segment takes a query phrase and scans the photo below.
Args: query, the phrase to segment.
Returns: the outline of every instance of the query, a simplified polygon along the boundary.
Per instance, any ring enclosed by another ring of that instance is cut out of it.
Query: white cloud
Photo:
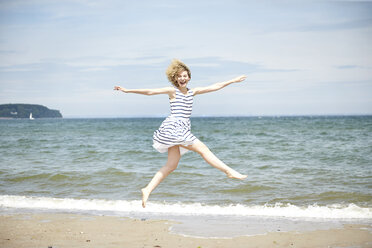
[[[237,114],[262,113],[313,113],[319,109],[319,103],[308,96],[321,95],[322,111],[337,112],[345,109],[349,112],[359,113],[371,109],[372,59],[372,2],[312,2],[274,1],[270,2],[244,1],[195,1],[176,4],[171,1],[152,2],[124,1],[38,1],[1,1],[0,9],[0,102],[32,101],[36,97],[68,115],[78,115],[79,111],[93,115],[133,115],[137,111],[139,115],[151,115],[157,111],[156,107],[168,105],[163,98],[145,99],[152,104],[141,105],[142,97],[126,94],[124,99],[116,100],[110,89],[119,81],[129,87],[160,87],[168,85],[164,72],[171,58],[183,59],[192,69],[192,85],[206,85],[242,74],[248,74],[247,84],[237,87],[229,87],[222,92],[200,98],[201,108],[196,106],[196,113],[228,114],[232,112],[228,106],[215,108],[223,96]],[[133,105],[130,111],[122,112],[118,105],[129,103]],[[262,104],[252,109],[255,102]]]

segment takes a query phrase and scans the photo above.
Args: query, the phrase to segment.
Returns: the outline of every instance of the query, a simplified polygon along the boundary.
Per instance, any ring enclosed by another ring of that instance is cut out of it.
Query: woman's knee
[[[166,167],[169,172],[173,172],[178,166],[178,162],[180,161],[174,160],[168,160],[166,164]]]

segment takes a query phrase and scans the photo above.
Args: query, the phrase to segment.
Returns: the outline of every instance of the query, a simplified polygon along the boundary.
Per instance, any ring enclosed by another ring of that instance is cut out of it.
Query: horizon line
[[[198,115],[192,116],[189,118],[223,118],[246,117],[318,117],[335,116],[333,117],[342,116],[372,116],[372,113],[350,113],[346,114],[265,114],[257,115],[259,114],[245,115]],[[76,116],[66,115],[68,116],[63,116],[63,118],[68,119],[77,119],[81,118],[90,119],[113,119],[118,118],[116,119],[123,118],[165,118],[169,115],[139,115],[117,116],[98,116],[100,115],[94,116],[95,115],[87,116]]]

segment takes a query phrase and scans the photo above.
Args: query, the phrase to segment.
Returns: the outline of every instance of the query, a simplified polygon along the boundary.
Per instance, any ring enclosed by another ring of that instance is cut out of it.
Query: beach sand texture
[[[74,247],[110,247],[171,248],[180,247],[191,248],[246,247],[258,247],[262,248],[281,247],[307,247],[311,248],[322,247],[372,247],[372,234],[369,226],[355,225],[345,225],[342,229],[320,230],[302,233],[288,232],[279,232],[262,235],[236,237],[228,239],[187,237],[170,233],[171,222],[164,220],[142,220],[119,217],[98,216],[71,214],[18,214],[0,216],[0,248],[46,248],[51,247],[55,248]]]

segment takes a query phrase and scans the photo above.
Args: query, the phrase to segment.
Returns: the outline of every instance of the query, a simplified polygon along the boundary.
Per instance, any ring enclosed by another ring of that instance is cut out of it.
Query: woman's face
[[[177,82],[179,86],[179,88],[185,88],[187,87],[187,83],[188,83],[190,79],[188,75],[187,71],[183,71],[178,75],[177,80]]]

